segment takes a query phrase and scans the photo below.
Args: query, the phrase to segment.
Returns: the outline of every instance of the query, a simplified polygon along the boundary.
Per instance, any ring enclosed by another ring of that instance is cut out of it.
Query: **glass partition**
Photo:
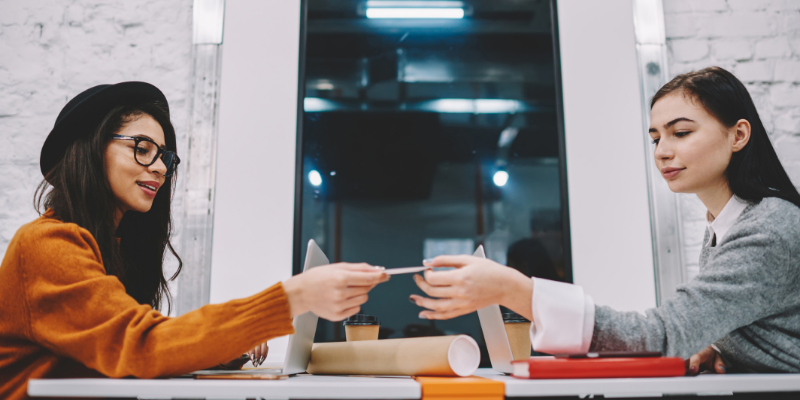
[[[530,275],[571,282],[567,204],[556,31],[551,1],[481,0],[463,1],[383,1],[306,0],[304,27],[305,44],[301,58],[303,109],[299,131],[298,198],[295,239],[295,272],[299,272],[308,240],[313,238],[333,261],[365,262],[390,268],[422,265],[420,260],[442,254],[470,254],[482,243],[489,258]],[[381,322],[381,337],[390,338],[465,333],[483,342],[476,313],[447,321],[418,320],[419,308],[408,301],[408,294],[420,293],[410,275],[399,275],[375,289],[361,312],[376,316]],[[316,341],[344,341],[342,324],[320,320]]]

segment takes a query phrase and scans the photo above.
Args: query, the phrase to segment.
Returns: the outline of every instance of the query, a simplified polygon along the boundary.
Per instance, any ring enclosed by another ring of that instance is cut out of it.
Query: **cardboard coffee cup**
[[[531,347],[530,332],[531,322],[520,315],[515,313],[503,313],[503,318],[506,331],[510,344],[514,360],[528,360],[531,356]]]
[[[363,314],[355,314],[344,321],[343,324],[345,328],[346,337],[346,341],[378,340],[380,325],[376,317]]]

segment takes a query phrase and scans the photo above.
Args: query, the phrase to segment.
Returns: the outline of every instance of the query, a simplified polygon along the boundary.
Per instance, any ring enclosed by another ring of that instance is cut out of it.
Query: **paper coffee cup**
[[[345,329],[346,339],[349,343],[351,341],[378,340],[380,325],[376,317],[363,314],[355,314],[343,322]]]
[[[506,331],[512,352],[514,361],[523,360],[528,360],[531,356],[531,347],[530,332],[531,322],[518,314],[514,313],[503,313],[503,318]]]

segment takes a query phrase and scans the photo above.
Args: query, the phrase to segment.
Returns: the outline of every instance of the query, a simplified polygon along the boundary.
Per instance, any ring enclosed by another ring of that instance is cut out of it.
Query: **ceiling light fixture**
[[[310,182],[312,186],[319,187],[322,183],[322,179],[321,175],[318,171],[314,170],[313,170],[309,172],[308,177]]]
[[[333,111],[337,109],[337,106],[335,102],[325,99],[313,97],[304,97],[304,112],[320,112]]]
[[[464,3],[460,1],[388,1],[372,0],[366,2],[366,17],[372,19],[463,19],[465,14]]]
[[[523,101],[511,99],[466,99],[448,98],[430,100],[406,102],[401,110],[446,113],[491,114],[512,114],[540,111],[548,111],[547,106],[536,106]],[[339,99],[333,100],[315,97],[304,97],[304,112],[310,113],[340,111],[353,111],[386,110],[399,111],[395,108],[386,108],[391,106],[363,103],[350,99]]]
[[[519,100],[505,99],[466,99],[447,98],[425,101],[420,104],[420,108],[424,110],[443,113],[463,113],[486,114],[497,114],[523,112],[527,108],[525,104]]]
[[[506,171],[502,170],[500,170],[495,173],[493,177],[493,181],[496,186],[501,187],[505,186],[508,181],[509,177],[509,175]]]

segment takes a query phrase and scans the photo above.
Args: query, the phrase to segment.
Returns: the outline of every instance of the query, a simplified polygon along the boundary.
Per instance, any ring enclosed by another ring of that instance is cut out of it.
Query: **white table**
[[[737,374],[725,375],[705,374],[693,377],[653,378],[541,380],[516,379],[512,377],[499,375],[487,371],[479,370],[477,375],[505,382],[505,397],[580,396],[591,394],[612,397],[647,397],[667,395],[729,395],[735,393],[774,392],[800,392],[800,374]]]
[[[287,399],[421,399],[421,387],[416,381],[408,377],[366,377],[298,375],[285,380],[199,380],[182,378],[166,379],[48,379],[30,380],[28,390],[29,396],[42,397],[50,396],[59,397],[130,397],[168,399],[172,398],[239,399],[252,398]]]
[[[364,377],[299,375],[282,381],[202,380],[184,379],[42,379],[29,381],[29,396],[91,397],[115,397],[237,399],[251,398],[286,399],[418,399],[422,396],[420,386],[413,379],[405,377]],[[577,396],[592,394],[613,397],[645,397],[669,394],[720,394],[766,392],[800,392],[800,374],[718,375],[704,375],[696,377],[617,379],[547,380],[520,380],[482,369],[476,375],[505,382],[506,397]]]

